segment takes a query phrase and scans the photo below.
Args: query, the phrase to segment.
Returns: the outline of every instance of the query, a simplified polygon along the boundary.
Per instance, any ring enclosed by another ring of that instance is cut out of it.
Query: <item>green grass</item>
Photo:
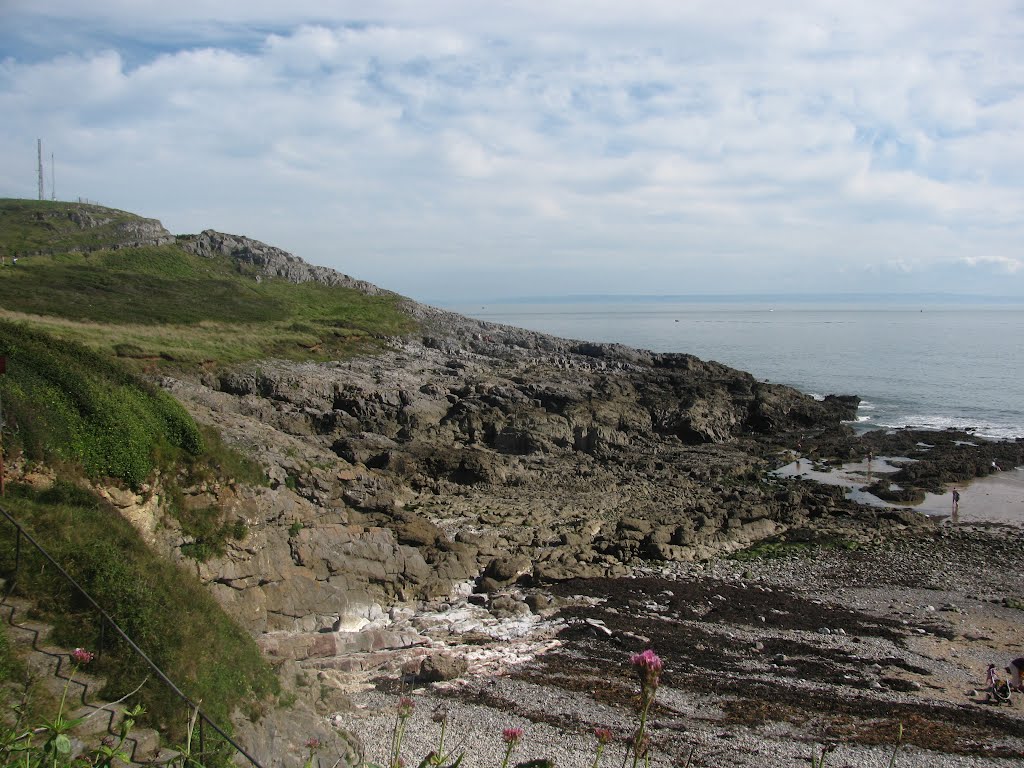
[[[254,485],[266,485],[266,474],[260,466],[223,443],[215,429],[199,427],[175,400],[124,370],[117,363],[73,342],[58,340],[28,326],[0,322],[0,355],[7,356],[7,373],[0,377],[0,393],[8,427],[5,431],[4,449],[7,454],[23,454],[25,458],[98,480],[110,478],[138,489],[158,467],[164,470],[162,481],[167,511],[179,521],[185,534],[195,539],[184,551],[200,561],[223,552],[228,538],[242,539],[246,532],[215,509],[192,509],[185,503],[182,488],[206,482],[234,481]]]
[[[266,482],[262,469],[225,445],[213,429],[201,429],[174,399],[128,372],[117,362],[74,342],[57,339],[27,325],[0,322],[0,354],[7,358],[0,384],[5,420],[4,451],[55,468],[61,480],[52,490],[39,491],[11,482],[4,504],[88,590],[160,666],[184,682],[184,690],[224,724],[231,709],[244,704],[251,710],[273,690],[275,681],[248,635],[231,622],[193,577],[173,563],[161,559],[141,542],[135,530],[113,509],[87,489],[84,478],[138,487],[160,467],[163,492],[173,500],[168,509],[194,541],[196,558],[223,551],[227,539],[247,536],[243,520],[229,520],[220,508],[193,509],[172,499],[184,497],[180,488],[204,482]],[[58,644],[98,649],[101,626],[94,611],[38,556],[23,547],[23,569],[18,572],[17,588],[51,611]],[[107,631],[109,697],[119,697],[153,674]],[[155,724],[172,728],[184,723],[183,708],[152,679],[141,694]],[[6,524],[0,524],[0,571],[8,580],[13,574],[14,535]],[[5,662],[0,646],[0,677]]]
[[[36,253],[0,269],[0,310],[9,318],[29,321],[65,338],[72,338],[111,355],[121,355],[137,366],[164,365],[228,364],[269,357],[305,360],[336,359],[381,347],[382,339],[411,332],[416,324],[399,308],[400,297],[390,294],[369,296],[356,290],[313,283],[294,284],[274,277],[257,281],[247,268],[227,257],[200,258],[176,244],[104,249],[121,241],[115,226],[133,218],[131,214],[90,206],[0,199],[0,253]],[[80,230],[70,217],[79,206],[94,216],[107,215],[114,223],[95,229]]]
[[[193,575],[154,554],[115,510],[87,491],[68,483],[61,483],[43,492],[12,483],[4,506],[29,529],[63,567],[84,586],[132,638],[194,701],[202,700],[202,707],[224,728],[230,713],[236,706],[252,710],[277,693],[277,680],[250,637],[228,618]],[[22,568],[17,572],[17,591],[37,600],[55,626],[54,641],[64,646],[100,650],[100,623],[95,612],[30,546],[22,545]],[[179,735],[186,709],[108,627],[103,636],[103,657],[96,672],[109,677],[103,696],[111,700],[129,692],[149,677],[140,695],[152,723]],[[14,538],[10,525],[0,524],[0,569],[9,580],[14,576]]]
[[[18,683],[25,677],[25,666],[12,649],[5,626],[0,625],[0,683]]]

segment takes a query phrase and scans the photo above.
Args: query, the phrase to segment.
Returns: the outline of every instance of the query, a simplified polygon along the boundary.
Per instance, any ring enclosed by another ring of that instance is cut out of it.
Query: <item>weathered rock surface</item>
[[[61,245],[61,251],[88,251],[93,250],[165,245],[175,242],[175,238],[158,220],[124,215],[119,212],[97,205],[80,204],[70,209],[61,208],[41,209],[35,215],[41,219],[55,219],[70,220],[81,230],[100,230],[94,245],[84,246],[73,246]],[[34,251],[27,251],[22,255],[32,255]]]
[[[290,253],[250,238],[220,233],[213,230],[206,230],[198,235],[180,237],[178,243],[195,254],[208,257],[213,254],[225,255],[235,259],[240,269],[250,268],[257,276],[279,277],[295,283],[314,282],[356,289],[371,295],[386,292],[367,282],[354,279],[330,269],[310,264]]]

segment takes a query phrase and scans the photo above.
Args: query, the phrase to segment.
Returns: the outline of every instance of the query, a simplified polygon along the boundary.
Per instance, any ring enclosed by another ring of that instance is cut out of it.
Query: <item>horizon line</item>
[[[426,299],[425,303],[443,306],[464,306],[474,304],[547,304],[560,303],[689,302],[707,303],[711,302],[770,301],[810,302],[815,301],[853,301],[868,302],[891,301],[914,301],[997,304],[1024,304],[1024,297],[1003,295],[928,291],[924,292],[780,292],[661,294],[616,293],[569,294],[475,298]]]

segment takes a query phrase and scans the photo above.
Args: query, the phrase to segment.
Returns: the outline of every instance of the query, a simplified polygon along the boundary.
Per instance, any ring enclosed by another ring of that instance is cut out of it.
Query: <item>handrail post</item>
[[[14,573],[14,584],[16,584],[20,571],[21,549],[21,540],[22,532],[20,526],[16,526],[16,547]]]

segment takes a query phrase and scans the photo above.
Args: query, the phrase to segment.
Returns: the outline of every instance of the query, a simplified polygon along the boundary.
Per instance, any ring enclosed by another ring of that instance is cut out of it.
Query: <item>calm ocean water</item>
[[[616,301],[603,303],[450,305],[446,308],[477,318],[582,340],[619,343],[655,351],[688,353],[747,371],[759,378],[790,385],[810,394],[858,394],[863,400],[859,413],[859,426],[866,429],[883,427],[972,428],[981,436],[1000,438],[1024,437],[1024,306],[905,304],[724,303],[651,301],[627,303]]]

